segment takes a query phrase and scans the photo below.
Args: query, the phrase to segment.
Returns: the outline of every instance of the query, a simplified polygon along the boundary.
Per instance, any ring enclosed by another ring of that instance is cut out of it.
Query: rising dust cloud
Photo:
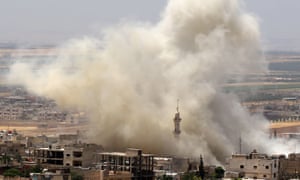
[[[248,72],[264,72],[266,68],[261,52],[259,28],[256,19],[242,10],[240,0],[169,0],[168,4],[162,15],[161,20],[157,24],[127,22],[105,30],[103,37],[98,39],[89,37],[77,40],[72,40],[62,46],[57,60],[40,68],[39,71],[32,71],[32,65],[17,63],[11,67],[10,81],[24,86],[31,92],[54,99],[63,107],[80,107],[89,113],[90,127],[87,134],[91,141],[101,144],[108,150],[123,150],[127,147],[142,148],[145,152],[197,157],[202,154],[208,163],[218,163],[233,152],[238,152],[238,140],[241,135],[244,139],[243,146],[244,151],[248,152],[254,148],[264,152],[270,152],[276,143],[276,150],[282,150],[278,143],[269,139],[266,120],[258,116],[251,116],[241,106],[235,97],[222,92],[221,85],[228,80],[228,74],[239,73],[241,77]],[[182,132],[179,138],[174,138],[173,131],[173,119],[176,108],[177,97],[180,99],[180,110],[182,118],[181,126]]]

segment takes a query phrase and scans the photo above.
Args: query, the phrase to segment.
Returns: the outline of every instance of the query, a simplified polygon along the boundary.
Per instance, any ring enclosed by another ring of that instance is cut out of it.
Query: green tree
[[[225,170],[221,167],[216,167],[215,170],[215,178],[223,178],[224,176],[224,174]]]
[[[7,170],[2,174],[6,177],[12,177],[21,176],[22,174],[20,170],[13,168]]]
[[[11,157],[7,155],[6,154],[5,152],[4,155],[1,156],[1,162],[7,166],[11,163]]]
[[[200,159],[199,170],[199,176],[202,178],[200,179],[204,179],[205,173],[204,169],[204,165],[202,155],[200,155]]]
[[[163,180],[172,180],[174,179],[170,176],[164,175],[160,178]]]
[[[23,177],[30,177],[30,173],[41,173],[42,171],[42,167],[39,165],[37,165],[28,169],[25,169],[23,172]]]
[[[22,162],[22,157],[18,152],[15,156],[15,158],[19,164],[20,163]]]
[[[34,173],[41,173],[43,169],[41,166],[42,165],[37,164],[37,165],[31,168],[31,172]]]
[[[83,180],[84,178],[82,175],[75,172],[71,172],[71,180]]]
[[[201,177],[194,176],[192,180],[202,180]]]
[[[201,177],[198,177],[195,173],[191,172],[186,172],[182,177],[183,180],[201,180]]]

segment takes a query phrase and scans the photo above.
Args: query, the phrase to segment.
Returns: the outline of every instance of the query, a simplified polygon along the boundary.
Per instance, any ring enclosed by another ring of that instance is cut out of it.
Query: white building
[[[226,162],[225,169],[226,169],[225,176],[227,178],[237,178],[232,175],[247,178],[260,179],[273,180],[277,180],[278,178],[278,170],[279,160],[276,158],[271,158],[264,154],[260,154],[255,151],[257,150],[255,150],[249,154],[233,154],[231,158]]]

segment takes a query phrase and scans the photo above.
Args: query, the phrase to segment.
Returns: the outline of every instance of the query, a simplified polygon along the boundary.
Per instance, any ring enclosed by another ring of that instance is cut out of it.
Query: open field
[[[300,127],[300,122],[280,122],[278,123],[273,123],[270,125],[270,129],[271,131],[275,131],[275,129],[277,133],[299,133]]]
[[[281,128],[292,127],[297,127],[299,126],[300,128],[300,122],[275,122],[277,123],[272,123],[270,126],[271,129]]]
[[[67,124],[57,123],[51,122],[47,124],[45,123],[30,121],[14,121],[6,122],[0,121],[0,129],[5,130],[11,130],[15,129],[21,134],[28,136],[34,136],[43,134],[46,135],[72,134],[77,132],[79,129],[79,131],[83,131],[88,129],[88,127],[87,123],[83,124]],[[272,123],[271,122],[270,127],[271,131],[277,129],[278,133],[285,132],[297,132],[300,128],[300,122],[275,122],[277,123]]]
[[[225,91],[237,92],[242,91],[261,90],[272,90],[289,89],[299,89],[300,87],[300,83],[296,82],[296,83],[271,83],[260,82],[256,83],[250,82],[252,83],[239,83],[224,85],[223,87]]]
[[[34,136],[43,134],[44,135],[49,135],[68,134],[72,134],[77,132],[78,130],[83,131],[87,129],[87,124],[69,124],[53,122],[45,123],[30,121],[12,121],[6,122],[0,121],[0,129],[5,130],[11,130],[16,129],[19,133],[24,135],[27,136]]]

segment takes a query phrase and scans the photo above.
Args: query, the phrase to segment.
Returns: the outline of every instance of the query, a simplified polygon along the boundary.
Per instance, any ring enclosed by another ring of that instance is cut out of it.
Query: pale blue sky
[[[247,10],[259,17],[260,25],[261,25],[262,37],[265,45],[270,49],[294,51],[300,51],[300,20],[299,22],[300,14],[300,0],[245,0]]]
[[[165,0],[108,0],[88,0],[86,1],[72,0],[0,0],[0,42],[56,43],[60,43],[68,39],[73,38],[96,34],[105,26],[119,22],[122,19],[126,19],[153,22],[157,21],[167,1]],[[298,47],[300,39],[300,24],[298,20],[300,13],[299,9],[300,5],[300,0],[245,0],[246,9],[259,17],[261,26],[263,40],[267,47],[292,49]]]

